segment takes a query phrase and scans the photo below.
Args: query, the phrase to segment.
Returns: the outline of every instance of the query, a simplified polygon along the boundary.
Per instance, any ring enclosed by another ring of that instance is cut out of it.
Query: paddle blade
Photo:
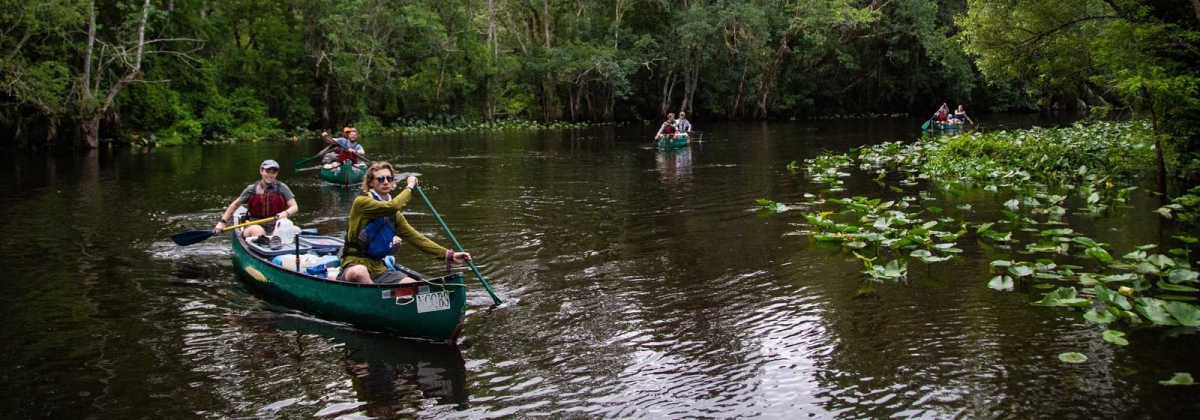
[[[922,126],[922,130],[924,130],[928,129],[931,123],[931,120],[927,120]]]
[[[186,246],[203,241],[214,235],[212,231],[195,230],[176,234],[170,238],[179,246]]]

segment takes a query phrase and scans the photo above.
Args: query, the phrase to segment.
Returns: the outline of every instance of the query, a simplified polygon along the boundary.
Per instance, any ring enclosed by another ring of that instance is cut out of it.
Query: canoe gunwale
[[[401,265],[397,264],[397,271],[404,272],[418,282],[400,284],[396,283],[382,284],[369,284],[341,281],[294,271],[275,265],[272,261],[248,248],[245,239],[241,234],[241,229],[236,229],[234,233],[238,245],[245,254],[266,265],[283,275],[303,278],[309,280],[351,287],[380,289],[385,288],[389,289],[399,287],[410,286],[431,285],[445,287],[466,287],[465,284],[452,284],[445,281],[458,277],[464,277],[463,272],[457,272],[438,277],[431,277]]]

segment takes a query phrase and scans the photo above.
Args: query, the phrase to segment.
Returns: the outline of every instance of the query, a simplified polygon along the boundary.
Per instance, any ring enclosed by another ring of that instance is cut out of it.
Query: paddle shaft
[[[295,160],[293,166],[299,166],[312,160],[322,156],[326,153],[331,146],[327,146],[316,155],[311,157]]]
[[[427,197],[418,185],[413,189],[420,195],[432,212],[436,219],[441,225],[460,253],[466,251],[464,250]],[[479,271],[472,261],[468,260],[467,263],[478,278],[496,305],[503,303],[496,295],[481,273]]]
[[[268,218],[260,219],[248,222],[243,223],[236,225],[227,227],[223,229],[223,232],[228,232],[235,229],[248,226],[262,224],[277,220],[269,217]]]
[[[214,232],[211,230],[195,230],[193,231],[187,231],[172,235],[171,239],[178,245],[182,246],[186,246],[201,242],[213,236]],[[275,220],[272,218],[265,218],[224,228],[222,232],[230,231],[242,227],[253,225],[266,223]]]

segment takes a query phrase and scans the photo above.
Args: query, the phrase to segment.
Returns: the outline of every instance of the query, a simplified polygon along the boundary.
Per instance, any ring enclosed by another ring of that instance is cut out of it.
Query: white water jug
[[[295,238],[299,230],[290,220],[285,218],[277,221],[273,234],[280,238],[281,242],[286,245],[294,243]]]

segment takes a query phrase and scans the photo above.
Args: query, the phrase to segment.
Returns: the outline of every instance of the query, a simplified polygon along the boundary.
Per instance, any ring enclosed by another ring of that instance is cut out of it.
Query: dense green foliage
[[[1152,121],[1156,131],[1167,137],[1160,150],[1167,156],[1160,158],[1160,173],[1175,173],[1186,180],[1200,179],[1200,2],[1160,0],[1062,0],[1058,1],[1022,0],[1006,1],[968,0],[968,13],[958,18],[963,31],[959,34],[966,51],[976,57],[980,70],[992,81],[1023,83],[1036,96],[1045,98],[1041,107],[1091,107],[1099,114],[1130,110]]]
[[[966,13],[965,0],[572,1],[526,0],[231,0],[211,1],[61,0],[41,2],[2,0],[0,50],[0,128],[31,144],[43,144],[98,123],[101,137],[140,138],[169,143],[265,138],[355,124],[362,130],[436,125],[461,126],[494,121],[581,122],[655,119],[667,112],[689,111],[694,119],[786,118],[876,112],[926,112],[946,101],[996,109],[1030,106],[1034,100],[1006,84],[986,84],[954,39],[954,16]],[[144,15],[144,55],[136,53]],[[87,42],[94,27],[95,43]]]

